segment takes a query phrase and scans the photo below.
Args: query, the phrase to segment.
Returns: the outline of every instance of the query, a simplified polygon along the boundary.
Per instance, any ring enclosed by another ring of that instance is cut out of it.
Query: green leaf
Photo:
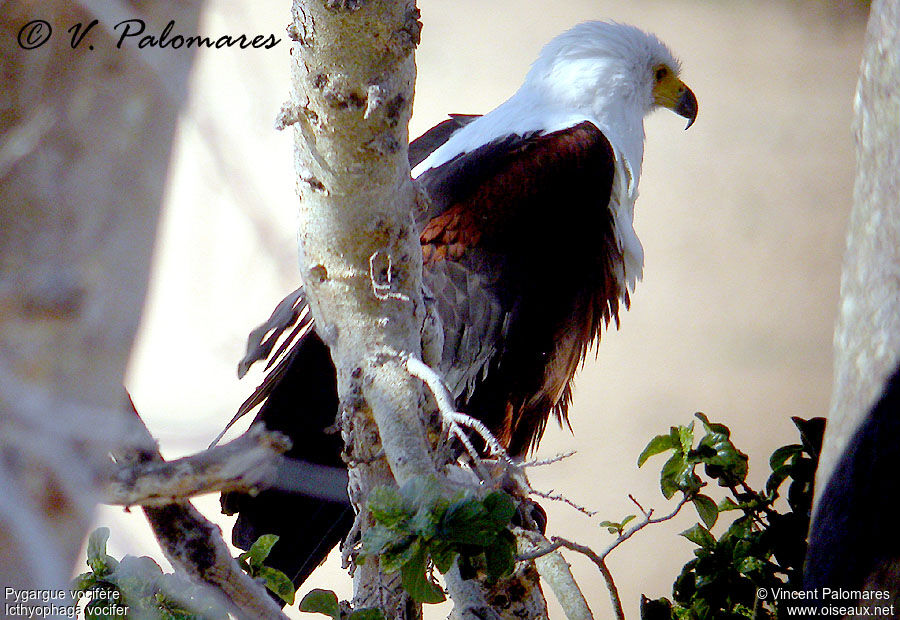
[[[746,575],[754,572],[758,572],[764,570],[766,566],[766,562],[759,558],[752,556],[748,556],[743,559],[736,567],[739,572]]]
[[[430,508],[423,506],[417,512],[413,518],[409,522],[409,526],[411,533],[420,537],[425,540],[431,540],[437,533],[438,518]]]
[[[667,435],[658,435],[652,439],[650,441],[641,453],[637,462],[637,466],[640,467],[651,457],[671,449],[677,448],[678,444],[670,433]]]
[[[626,524],[635,518],[635,515],[629,515],[623,518],[621,522],[603,521],[598,524],[601,527],[606,527],[609,533],[614,534],[621,534]]]
[[[769,477],[766,483],[766,491],[770,496],[774,496],[782,484],[793,472],[793,467],[790,463],[774,469],[772,473]]]
[[[432,475],[415,477],[406,482],[400,489],[400,493],[409,506],[414,506],[423,507],[429,509],[435,506],[441,498],[443,490],[436,476]]]
[[[279,539],[277,535],[271,534],[267,534],[261,536],[253,543],[248,551],[241,555],[244,559],[248,561],[249,565],[255,569],[260,568],[270,553],[272,548]]]
[[[680,535],[701,547],[707,549],[713,549],[716,543],[715,539],[709,531],[701,525],[698,524],[680,533]]]
[[[709,421],[706,415],[701,412],[694,413],[696,418],[700,419],[707,433],[722,434],[727,438],[730,437],[730,430],[726,425],[718,423],[713,423]]]
[[[664,597],[655,600],[651,600],[642,594],[640,605],[640,614],[641,620],[672,620],[672,603],[668,599]]]
[[[712,528],[715,524],[718,518],[718,509],[714,500],[706,495],[697,495],[691,500],[700,518],[708,528]]]
[[[383,612],[377,608],[364,608],[352,612],[347,616],[347,620],[384,620]]]
[[[483,503],[469,493],[456,499],[450,503],[443,515],[442,519],[446,524],[467,523],[487,513],[486,512]]]
[[[286,574],[279,570],[266,566],[260,567],[257,576],[262,578],[267,588],[278,596],[289,605],[293,605],[295,597],[295,590],[293,584]]]
[[[666,499],[670,499],[678,489],[677,477],[684,466],[685,462],[682,454],[675,452],[667,461],[662,468],[660,479],[661,491]]]
[[[793,444],[780,447],[773,452],[769,460],[770,467],[772,470],[776,470],[785,464],[787,460],[796,454],[802,453],[803,447],[798,444]]]
[[[621,530],[621,524],[617,522],[613,522],[608,520],[604,520],[599,523],[599,527],[605,527],[610,534],[618,534]]]
[[[444,513],[439,529],[441,538],[449,542],[468,545],[484,546],[490,543],[498,529],[489,515],[482,502],[472,497],[466,497],[451,504]]]
[[[510,523],[516,512],[516,506],[513,500],[507,493],[500,491],[494,491],[485,496],[482,502],[487,513],[487,518],[499,528],[504,528]]]
[[[107,543],[110,536],[110,529],[106,527],[99,527],[91,533],[88,540],[87,551],[88,561],[106,555]]]
[[[99,527],[90,534],[87,547],[87,564],[98,577],[103,577],[114,571],[118,564],[116,559],[106,554],[107,544],[110,534],[109,528],[105,527]]]
[[[80,592],[84,592],[86,591],[97,583],[97,576],[92,572],[86,572],[76,576],[71,583],[71,588],[75,591]]]
[[[666,499],[671,499],[675,492],[679,490],[687,494],[695,493],[700,487],[700,480],[694,473],[694,465],[687,462],[684,455],[679,452],[675,452],[662,468],[660,480],[661,490]]]
[[[426,561],[424,551],[418,546],[417,551],[403,566],[401,570],[401,585],[414,601],[425,603],[440,603],[446,599],[445,594],[438,584],[430,579],[426,571]]]
[[[486,548],[484,552],[486,561],[487,574],[490,581],[494,581],[502,577],[512,573],[515,567],[515,559],[516,543],[515,538],[511,532],[506,530],[497,539],[494,544]]]
[[[693,426],[694,426],[692,421],[690,425],[682,426],[677,427],[678,438],[682,453],[686,454],[689,453],[692,449],[694,437]]]
[[[396,529],[405,521],[413,517],[415,513],[414,504],[407,501],[395,487],[380,486],[372,490],[367,499],[367,505],[377,523],[391,529]]]
[[[602,521],[599,523],[600,527],[605,527],[607,532],[611,534],[617,534],[622,531],[621,524],[614,521]]]
[[[719,479],[722,486],[728,486],[745,479],[749,469],[749,458],[734,446],[730,439],[730,431],[725,425],[710,423],[702,413],[696,416],[701,419],[707,432],[698,444],[697,453],[701,456],[700,460],[706,465],[706,474],[713,478]]]
[[[429,548],[429,554],[437,570],[445,575],[452,567],[457,555],[457,551],[448,543],[441,542],[436,544],[434,542]]]
[[[163,578],[162,568],[151,558],[145,556],[137,557],[126,554],[119,563],[115,571],[107,576],[105,580],[115,585],[129,601],[152,596],[156,593]]]
[[[723,512],[737,510],[741,509],[740,505],[736,503],[731,497],[726,497],[721,500],[717,507],[718,512]]]
[[[391,574],[400,570],[417,554],[420,552],[421,544],[418,538],[413,536],[409,536],[390,546],[381,553],[379,559],[381,570],[386,573]]]
[[[825,418],[820,417],[816,417],[806,420],[795,416],[791,418],[792,421],[799,430],[804,450],[817,462],[821,451],[826,422]]]
[[[362,541],[362,550],[361,557],[372,556],[376,557],[383,553],[385,549],[403,540],[406,536],[400,533],[393,531],[382,525],[377,525],[368,529],[364,535]]]
[[[311,613],[317,613],[329,616],[335,620],[340,620],[341,613],[337,597],[334,592],[320,589],[315,589],[306,594],[302,600],[299,607],[300,611]]]
[[[731,538],[738,539],[744,539],[749,535],[752,529],[752,521],[750,517],[745,516],[735,520],[729,527],[725,534],[722,537],[723,540]]]

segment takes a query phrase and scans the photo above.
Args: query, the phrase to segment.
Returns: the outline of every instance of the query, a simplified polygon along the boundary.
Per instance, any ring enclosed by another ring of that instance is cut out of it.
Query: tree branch
[[[164,506],[144,506],[143,511],[166,558],[176,567],[194,579],[210,586],[214,592],[224,594],[226,603],[239,618],[283,620],[287,618],[262,585],[255,581],[243,571],[231,556],[229,548],[222,538],[220,529],[208,520],[187,501],[177,501]],[[153,439],[129,398],[127,402],[133,414],[134,428],[145,440],[117,451],[113,454],[119,462],[135,465],[162,462],[162,458]]]
[[[538,561],[557,552],[560,548],[564,547],[582,554],[589,558],[597,567],[605,581],[617,619],[624,620],[624,613],[616,584],[612,575],[604,561],[613,550],[640,530],[651,524],[667,521],[675,517],[690,499],[689,495],[683,495],[673,510],[662,517],[653,518],[653,510],[646,511],[633,497],[629,495],[630,499],[636,504],[643,514],[643,520],[637,524],[619,534],[614,542],[599,553],[584,545],[556,536],[549,541],[542,535],[517,528],[514,530],[517,536],[528,539],[534,546],[534,550],[518,555],[516,560],[521,562],[532,561]],[[572,596],[571,590],[572,586],[567,584],[563,581],[561,587],[562,592],[561,596]]]
[[[514,531],[521,544],[524,553],[518,556],[516,560],[527,561],[533,561],[541,577],[551,588],[569,620],[593,620],[593,615],[581,590],[574,578],[568,564],[557,550],[563,544],[558,541],[551,544],[541,533],[515,527]]]
[[[643,520],[625,531],[617,537],[615,541],[608,546],[599,556],[604,559],[617,547],[623,542],[631,537],[636,533],[651,524],[664,522],[673,519],[690,499],[688,495],[683,495],[672,511],[661,517],[653,518],[653,509],[645,512],[635,500],[635,502],[642,511],[644,518]]]
[[[290,441],[280,433],[268,431],[261,425],[254,425],[248,432],[231,442],[191,456],[172,461],[152,460],[119,466],[111,472],[102,489],[103,503],[127,506],[135,505],[160,506],[201,494],[233,490],[250,491],[273,474],[278,457],[289,449]]]

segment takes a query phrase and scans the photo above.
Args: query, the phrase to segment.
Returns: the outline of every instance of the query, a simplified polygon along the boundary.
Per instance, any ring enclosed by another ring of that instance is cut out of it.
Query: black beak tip
[[[685,128],[686,131],[695,122],[698,111],[698,104],[695,94],[687,87],[684,92],[680,95],[675,111],[678,114],[688,119],[688,122]]]

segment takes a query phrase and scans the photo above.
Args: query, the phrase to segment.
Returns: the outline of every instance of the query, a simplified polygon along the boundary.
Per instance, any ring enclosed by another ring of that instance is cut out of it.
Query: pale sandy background
[[[646,507],[667,508],[656,487],[659,461],[636,471],[635,458],[649,438],[701,410],[732,427],[737,444],[752,454],[751,479],[761,486],[769,452],[796,437],[788,417],[824,414],[831,382],[831,338],[854,165],[850,130],[851,104],[864,27],[860,17],[823,10],[821,2],[681,1],[567,1],[421,0],[423,37],[418,53],[419,79],[411,132],[416,136],[450,112],[485,112],[512,93],[543,43],[580,20],[607,18],[632,23],[659,34],[684,62],[683,77],[700,99],[700,113],[694,128],[684,133],[682,119],[662,112],[650,118],[636,228],[646,250],[645,273],[619,331],[605,334],[596,361],[591,360],[578,377],[572,421],[576,434],[550,427],[538,454],[545,456],[576,448],[577,457],[532,474],[535,487],[562,492],[612,520],[635,511],[626,498],[632,492]],[[294,207],[290,138],[271,129],[279,105],[287,96],[287,42],[271,50],[214,50],[203,54],[197,65],[191,104],[182,124],[166,214],[159,238],[152,292],[128,382],[138,406],[168,457],[203,449],[260,377],[237,381],[234,369],[247,334],[295,284]],[[629,616],[636,619],[639,594],[668,595],[677,570],[691,557],[691,545],[676,535],[697,520],[690,510],[676,521],[635,537],[609,560]],[[289,2],[211,1],[202,34],[285,32]],[[138,514],[106,509],[97,521],[113,527],[112,552],[160,556]],[[548,505],[550,530],[601,549],[611,537],[590,520],[564,506]],[[607,593],[592,565],[573,555],[569,558],[598,618],[611,616]],[[349,594],[349,582],[332,560],[306,584]],[[210,517],[218,515],[216,498],[197,501]],[[430,618],[445,617],[447,607],[429,611]]]

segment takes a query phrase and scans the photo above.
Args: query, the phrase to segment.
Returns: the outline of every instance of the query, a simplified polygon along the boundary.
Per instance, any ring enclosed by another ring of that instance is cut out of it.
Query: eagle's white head
[[[503,104],[454,133],[449,140],[413,169],[413,177],[509,134],[553,133],[589,121],[600,129],[612,146],[616,158],[613,190],[608,206],[614,215],[617,240],[624,258],[623,288],[633,289],[642,274],[643,248],[633,229],[633,211],[642,165],[644,141],[644,116],[656,108],[665,107],[688,119],[688,127],[694,122],[698,109],[695,94],[679,79],[680,64],[669,49],[655,36],[632,26],[618,23],[594,21],[580,24],[553,39],[544,47],[518,91]]]
[[[580,24],[557,36],[545,46],[527,74],[521,88],[502,105],[462,129],[414,170],[414,175],[510,133],[553,132],[587,120],[592,122],[602,130],[620,156],[626,160],[631,177],[629,185],[634,190],[640,173],[644,140],[643,119],[647,113],[658,107],[666,107],[688,119],[688,127],[697,115],[697,101],[693,93],[679,78],[680,64],[666,45],[655,36],[630,25],[611,22],[592,21]]]
[[[643,116],[657,107],[666,107],[689,119],[689,127],[698,113],[696,98],[679,78],[680,64],[668,47],[655,36],[632,26],[618,23],[594,21],[580,24],[553,39],[543,49],[528,73],[519,94],[541,105],[579,110],[601,122],[607,120],[615,124],[642,125]]]
[[[695,94],[680,80],[681,65],[669,48],[656,36],[629,25],[615,22],[593,21],[579,24],[554,38],[545,46],[532,66],[519,90],[509,101],[518,103],[517,107],[539,109],[551,126],[557,117],[579,116],[596,124],[605,134],[628,170],[628,193],[634,197],[640,174],[645,136],[643,118],[653,110],[663,106],[688,119],[688,128],[694,122],[698,110]]]

